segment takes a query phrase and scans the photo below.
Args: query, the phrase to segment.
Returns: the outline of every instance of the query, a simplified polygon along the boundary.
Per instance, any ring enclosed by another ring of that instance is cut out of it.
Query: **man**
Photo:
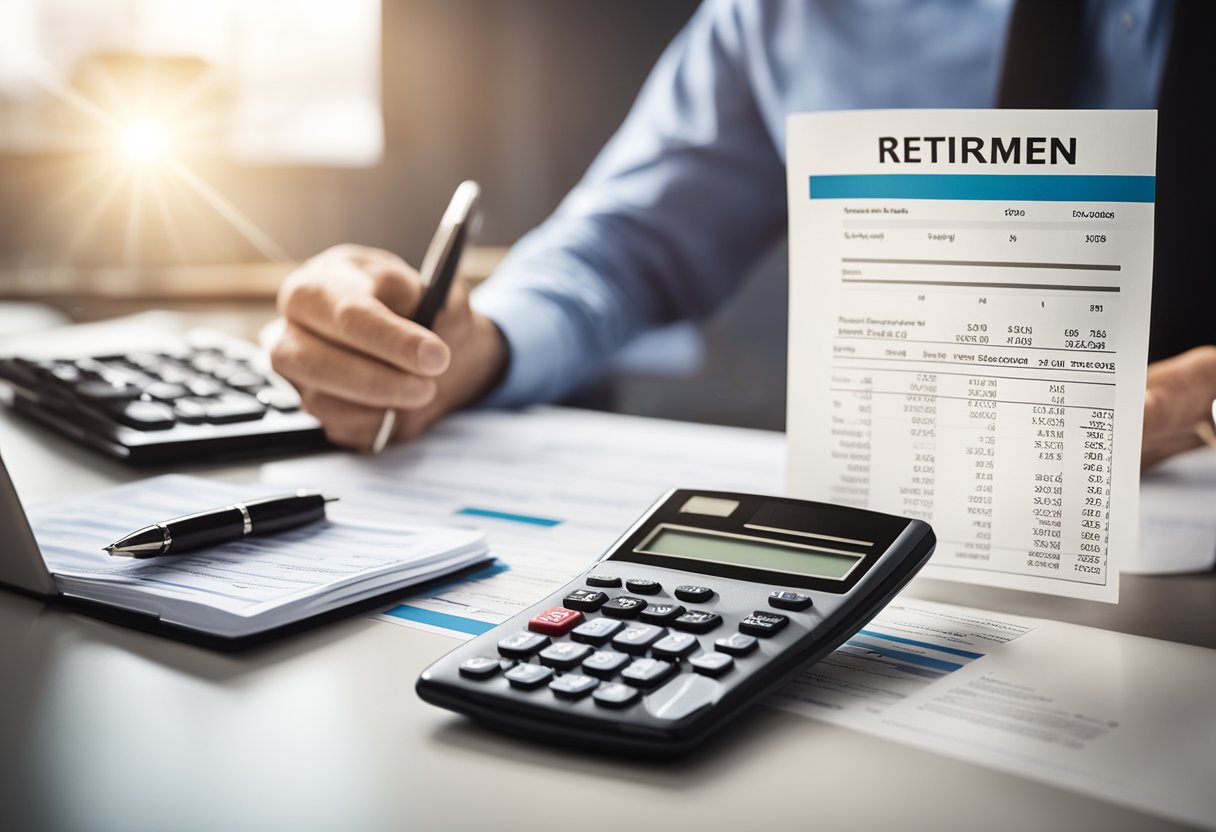
[[[1208,192],[1177,160],[1207,158],[1182,151],[1198,132],[1179,120],[1201,103],[1178,92],[1208,75],[1209,4],[1145,0],[1024,0],[1015,8],[1010,2],[886,2],[710,0],[699,10],[658,62],[625,123],[553,216],[519,243],[474,300],[456,290],[431,333],[406,321],[421,295],[414,270],[388,252],[345,246],[323,252],[286,280],[279,299],[286,326],[272,354],[276,369],[295,383],[333,441],[356,449],[370,447],[386,407],[398,410],[397,438],[412,437],[448,412],[477,402],[505,406],[558,399],[597,374],[616,350],[641,331],[680,318],[706,318],[730,297],[753,261],[786,231],[785,117],[792,112],[884,107],[1070,106],[1082,108],[1161,108],[1158,231],[1143,465],[1200,443],[1195,426],[1210,423],[1216,380],[1216,337],[1209,320],[1216,308],[1211,268],[1180,254],[1199,213],[1181,208],[1191,192]],[[1042,33],[1062,34],[1054,54]]]

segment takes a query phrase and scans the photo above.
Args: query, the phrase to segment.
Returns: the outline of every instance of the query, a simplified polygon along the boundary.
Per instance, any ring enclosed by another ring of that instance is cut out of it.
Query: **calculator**
[[[8,403],[19,413],[133,466],[236,459],[317,450],[328,446],[319,420],[302,410],[300,398],[290,384],[269,370],[255,345],[211,330],[194,330],[179,338],[149,339],[156,348],[83,355],[48,354],[0,356],[0,381],[11,390]]]
[[[680,489],[669,492],[628,529],[590,569],[547,598],[453,650],[423,672],[415,687],[422,699],[508,732],[575,747],[650,756],[685,753],[768,693],[838,647],[876,615],[929,559],[937,542],[930,526],[923,521],[838,505],[750,494]]]

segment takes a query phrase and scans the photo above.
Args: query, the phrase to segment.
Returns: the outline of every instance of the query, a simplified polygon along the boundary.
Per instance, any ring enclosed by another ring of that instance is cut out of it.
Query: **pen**
[[[301,490],[296,493],[236,503],[220,508],[180,517],[151,525],[131,533],[104,549],[111,555],[146,558],[170,554],[177,554],[238,539],[252,534],[270,534],[321,520],[325,518],[325,504],[339,498],[323,496],[319,493]]]
[[[459,185],[453,195],[427,250],[421,265],[419,277],[424,289],[424,294],[411,320],[431,330],[435,319],[446,300],[465,244],[470,232],[469,227],[478,203],[480,188],[476,182],[468,179]],[[388,443],[396,424],[396,411],[390,408],[385,413],[372,445],[372,453],[380,453]]]

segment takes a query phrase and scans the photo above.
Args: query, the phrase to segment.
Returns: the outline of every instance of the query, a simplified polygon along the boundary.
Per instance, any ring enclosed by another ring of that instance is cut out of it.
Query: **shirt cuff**
[[[489,282],[471,295],[470,304],[476,311],[490,319],[500,330],[508,346],[509,354],[507,370],[500,384],[479,401],[476,406],[480,408],[496,408],[517,407],[551,400],[560,394],[562,385],[558,383],[562,367],[560,357],[563,353],[564,327],[569,326],[568,318],[559,305],[541,295],[514,287],[497,287]]]

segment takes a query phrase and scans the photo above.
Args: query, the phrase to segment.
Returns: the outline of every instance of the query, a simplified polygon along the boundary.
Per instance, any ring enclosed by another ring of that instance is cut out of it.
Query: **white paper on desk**
[[[391,518],[484,530],[498,563],[483,574],[407,602],[382,616],[385,620],[466,637],[485,631],[564,584],[594,561],[648,507],[671,488],[703,488],[778,494],[783,486],[784,436],[776,433],[545,407],[521,412],[470,412],[447,419],[418,441],[390,449],[376,458],[331,455],[267,464],[262,476],[273,481],[320,486],[341,493],[344,507],[370,519]]]
[[[779,708],[1184,822],[1216,827],[1216,794],[1212,779],[1216,766],[1216,723],[1212,693],[1216,688],[1216,651],[1050,621],[1005,615],[900,597],[853,639],[771,699]]]
[[[789,467],[791,495],[919,517],[932,523],[939,541],[926,576],[1112,602],[1118,601],[1118,565],[1136,543],[1138,469],[1151,285],[1156,113],[1148,111],[887,110],[794,115],[788,122],[790,256]]]
[[[92,496],[42,504],[30,511],[31,524],[47,565],[63,590],[140,609],[139,599],[159,599],[163,618],[207,631],[209,609],[248,619],[288,607],[305,610],[313,603],[335,608],[346,596],[365,594],[383,584],[402,585],[476,561],[485,550],[480,535],[443,528],[377,524],[346,517],[336,505],[329,508],[330,519],[271,536],[255,536],[184,555],[145,559],[110,557],[101,548],[125,534],[149,523],[276,492],[265,484],[235,484],[184,476],[162,476],[110,489]],[[192,617],[188,621],[171,618],[174,613]]]
[[[1139,547],[1125,560],[1122,570],[1129,573],[1158,574],[1206,571],[1216,566],[1216,449],[1204,447],[1167,460],[1144,473],[1141,478]]]

